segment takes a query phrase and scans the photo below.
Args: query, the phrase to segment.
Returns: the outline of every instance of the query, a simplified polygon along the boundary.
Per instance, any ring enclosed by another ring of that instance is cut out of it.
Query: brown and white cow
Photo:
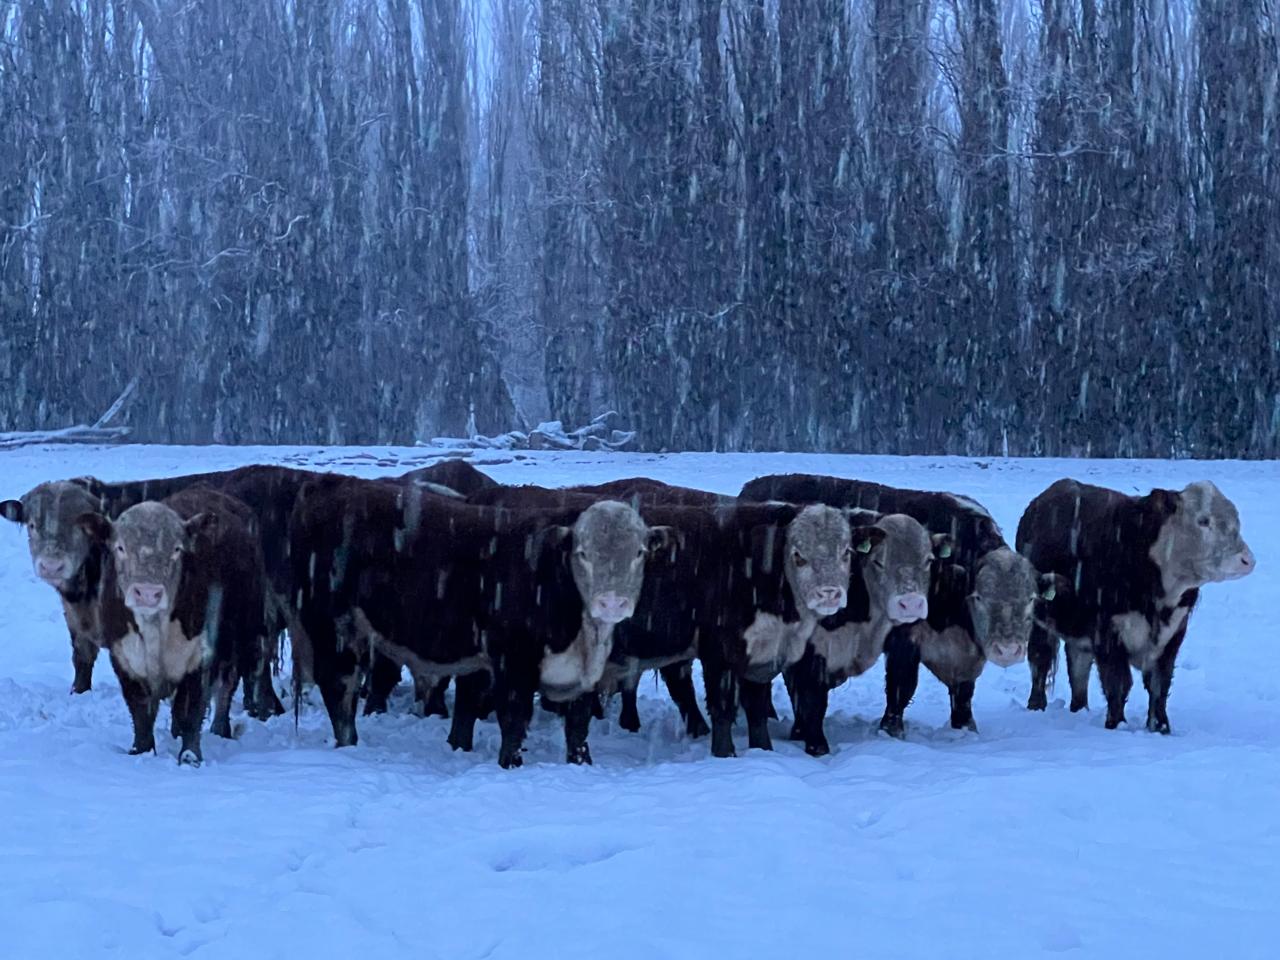
[[[93,667],[102,644],[97,602],[100,591],[104,556],[102,545],[90,538],[77,520],[84,514],[99,512],[101,500],[79,484],[64,481],[39,484],[20,499],[0,502],[0,516],[25,527],[33,570],[37,577],[54,588],[59,595],[71,640],[74,677],[71,692],[78,694],[91,690]]]
[[[1033,683],[1028,708],[1042,710],[1047,706],[1047,682],[1056,662],[1059,638],[1066,641],[1072,712],[1086,709],[1090,666],[1096,661],[1107,705],[1106,728],[1113,729],[1125,720],[1125,704],[1132,685],[1131,667],[1140,671],[1148,694],[1147,730],[1169,734],[1167,703],[1175,662],[1202,585],[1245,577],[1257,567],[1254,555],[1242,539],[1237,508],[1213,483],[1192,483],[1181,491],[1157,489],[1138,497],[1064,478],[1053,484],[1031,502],[1018,525],[1017,548],[1039,569],[1055,572],[1070,584],[1046,605],[1044,620],[1034,631],[1029,658]]]
[[[250,528],[251,514],[244,505],[213,491],[195,488],[170,497],[163,503],[149,501],[127,509],[114,522],[98,511],[84,514],[78,522],[89,538],[104,549],[106,560],[97,607],[101,641],[109,653],[135,728],[131,755],[155,750],[154,728],[159,702],[172,696],[173,734],[181,739],[179,762],[197,765],[203,760],[199,735],[212,689],[216,703],[213,731],[230,738],[229,704],[240,673],[252,676],[265,643],[264,574],[260,545]]]

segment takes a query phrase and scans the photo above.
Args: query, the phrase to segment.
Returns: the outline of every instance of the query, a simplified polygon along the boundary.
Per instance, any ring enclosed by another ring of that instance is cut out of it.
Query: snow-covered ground
[[[90,695],[70,697],[69,647],[54,593],[33,578],[20,528],[0,523],[0,956],[7,958],[313,957],[516,958],[962,958],[1280,956],[1280,675],[1273,617],[1280,567],[1280,475],[1275,464],[946,460],[794,455],[490,454],[473,461],[501,480],[564,484],[640,474],[731,493],[755,474],[798,469],[965,493],[987,504],[1010,536],[1028,499],[1064,474],[1134,492],[1209,477],[1237,502],[1260,568],[1251,578],[1206,589],[1184,647],[1170,702],[1173,737],[1146,734],[1141,684],[1128,706],[1132,728],[1105,732],[1100,712],[1073,716],[1064,709],[1065,671],[1048,714],[1026,713],[1027,667],[987,671],[974,702],[979,735],[949,730],[945,690],[925,673],[904,743],[878,735],[883,673],[877,670],[832,695],[831,756],[817,761],[786,740],[788,703],[779,683],[775,754],[744,750],[737,760],[712,760],[707,741],[685,741],[675,709],[656,685],[642,684],[642,734],[627,734],[607,720],[592,725],[593,768],[566,767],[558,720],[538,710],[523,770],[498,769],[496,724],[481,723],[474,755],[453,754],[445,744],[447,721],[409,717],[404,686],[392,716],[360,719],[360,746],[334,751],[322,709],[309,703],[296,734],[290,716],[262,725],[238,715],[238,741],[206,737],[203,769],[179,768],[166,735],[159,755],[129,758],[130,721],[104,657]],[[367,475],[400,471],[428,460],[424,450],[122,447],[26,449],[0,454],[0,498],[17,496],[41,480],[91,473],[112,480],[223,468],[253,462],[288,462]]]

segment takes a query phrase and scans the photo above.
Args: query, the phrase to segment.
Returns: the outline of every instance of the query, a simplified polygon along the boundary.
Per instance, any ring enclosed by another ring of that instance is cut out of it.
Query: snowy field
[[[290,716],[261,725],[237,713],[238,741],[205,736],[203,769],[179,768],[162,711],[159,756],[126,757],[131,727],[106,657],[99,660],[92,694],[71,697],[69,645],[54,592],[33,578],[21,529],[0,523],[0,957],[15,960],[88,957],[365,958],[831,958],[1250,957],[1280,957],[1280,674],[1274,612],[1280,584],[1280,472],[1275,464],[941,460],[795,455],[489,454],[473,461],[501,481],[556,485],[640,475],[732,493],[754,475],[795,469],[967,493],[989,506],[1011,540],[1021,509],[1044,486],[1064,474],[1134,492],[1209,477],[1237,502],[1260,568],[1249,579],[1208,587],[1193,618],[1170,700],[1173,737],[1146,734],[1141,683],[1129,703],[1130,728],[1105,732],[1095,675],[1092,714],[1069,715],[1063,669],[1047,715],[1026,712],[1027,666],[983,674],[975,701],[978,735],[949,730],[946,690],[924,671],[904,743],[878,734],[884,675],[878,669],[832,694],[831,756],[814,760],[786,740],[790,709],[779,681],[774,754],[747,750],[740,722],[737,759],[712,760],[707,740],[684,740],[676,711],[656,684],[642,683],[640,735],[599,720],[591,728],[594,768],[566,767],[559,720],[537,710],[523,770],[500,771],[496,723],[480,723],[474,755],[453,754],[445,744],[447,721],[408,716],[406,683],[387,717],[360,719],[360,746],[334,751],[323,710],[309,702],[297,734]],[[39,481],[88,473],[113,481],[277,461],[376,476],[428,463],[425,450],[121,447],[104,449],[29,449],[0,454],[0,499],[19,496]]]

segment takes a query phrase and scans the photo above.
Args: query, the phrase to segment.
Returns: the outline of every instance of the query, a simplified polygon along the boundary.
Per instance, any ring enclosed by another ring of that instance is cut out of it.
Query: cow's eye
[[[126,551],[123,545],[118,543],[114,548],[116,554],[121,557],[125,556]]]
[[[643,558],[645,555],[646,551],[643,547],[637,550],[636,559]]]
[[[853,554],[852,547],[846,547],[842,555],[842,560],[845,562],[851,562]]]
[[[1208,528],[1212,526],[1211,518],[1207,517],[1201,517],[1198,522],[1199,526],[1203,528]]]
[[[807,566],[809,561],[800,553],[797,551],[793,551],[793,561],[796,567],[801,568]]]

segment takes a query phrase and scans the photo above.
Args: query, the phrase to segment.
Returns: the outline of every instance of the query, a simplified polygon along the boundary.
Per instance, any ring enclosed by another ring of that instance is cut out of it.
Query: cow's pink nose
[[[36,567],[38,576],[44,579],[63,579],[67,571],[68,564],[66,560],[50,560],[42,558],[37,561]]]
[[[891,606],[894,619],[903,622],[915,621],[926,618],[928,614],[928,603],[927,598],[923,593],[916,592],[896,596]]]
[[[846,591],[838,586],[823,586],[814,588],[810,595],[809,605],[811,609],[824,610],[842,608],[846,602]]]
[[[621,596],[614,592],[611,592],[595,596],[592,605],[592,612],[593,618],[607,622],[618,622],[630,616],[632,612],[632,601],[628,598]]]
[[[1026,659],[1027,651],[1026,645],[1014,642],[992,643],[991,650],[991,655],[987,658],[1001,667],[1007,667],[1021,662]]]
[[[1255,558],[1250,549],[1246,548],[1240,555],[1240,560],[1242,567],[1246,570],[1251,570],[1254,566],[1256,562]]]
[[[133,584],[130,588],[130,598],[132,606],[146,608],[155,608],[160,606],[165,596],[165,590],[163,586],[148,584]]]

